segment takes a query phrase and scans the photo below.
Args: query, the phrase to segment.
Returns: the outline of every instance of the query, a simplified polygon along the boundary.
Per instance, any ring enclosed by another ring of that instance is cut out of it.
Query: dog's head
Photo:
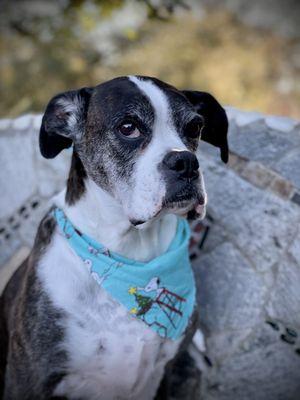
[[[82,171],[100,187],[110,193],[122,206],[125,213],[133,224],[137,225],[149,220],[163,211],[181,214],[196,213],[201,217],[205,212],[206,195],[203,181],[196,154],[200,139],[220,148],[222,161],[227,162],[228,156],[227,133],[228,124],[225,112],[218,102],[208,93],[193,91],[181,91],[154,78],[133,76],[117,78],[94,87],[63,93],[54,97],[48,105],[43,118],[40,134],[40,147],[42,155],[47,158],[53,158],[64,149],[74,145],[74,151]]]

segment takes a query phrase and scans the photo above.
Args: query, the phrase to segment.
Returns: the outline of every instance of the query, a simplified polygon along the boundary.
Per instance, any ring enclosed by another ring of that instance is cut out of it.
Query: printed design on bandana
[[[178,219],[177,231],[169,247],[166,252],[150,261],[145,263],[129,259],[111,251],[107,248],[82,232],[72,225],[61,209],[57,208],[52,211],[58,225],[60,234],[64,236],[70,246],[82,261],[83,267],[87,269],[93,279],[117,301],[128,309],[128,314],[139,319],[162,337],[175,340],[181,337],[187,326],[194,309],[195,301],[195,282],[189,259],[188,247],[190,234],[187,222],[182,219]]]
[[[115,264],[111,264],[109,267],[105,268],[101,274],[99,274],[93,270],[93,265],[91,260],[89,259],[83,259],[83,261],[86,266],[92,277],[101,287],[105,280],[109,278],[114,271],[122,266],[122,263],[116,262]]]
[[[175,330],[176,328],[176,321],[182,317],[182,303],[186,301],[184,298],[169,290],[164,286],[160,287],[160,277],[153,277],[145,287],[129,287],[128,293],[134,296],[137,306],[130,309],[130,313],[139,317],[150,327],[156,325],[161,332],[161,336],[168,337],[168,326],[158,319],[160,315],[154,312],[154,318],[151,312],[155,307],[159,307],[162,311],[163,315],[167,317],[168,321]],[[141,294],[141,292],[147,294]]]

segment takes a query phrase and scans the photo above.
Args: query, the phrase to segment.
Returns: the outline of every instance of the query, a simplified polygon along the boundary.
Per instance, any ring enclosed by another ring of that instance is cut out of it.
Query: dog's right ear
[[[227,139],[228,127],[228,121],[225,110],[223,108],[215,98],[210,93],[188,90],[184,90],[183,93],[190,102],[195,108],[198,113],[204,118],[204,126],[201,135],[201,140],[205,141],[219,148],[222,161],[226,164],[228,161],[228,156],[229,152]]]
[[[81,88],[83,89],[66,92],[56,95],[48,104],[43,117],[40,131],[39,142],[41,154],[46,158],[53,158],[61,152],[62,150],[71,146],[73,142],[75,143],[81,139],[84,133],[87,113],[90,97],[93,90],[92,88]]]

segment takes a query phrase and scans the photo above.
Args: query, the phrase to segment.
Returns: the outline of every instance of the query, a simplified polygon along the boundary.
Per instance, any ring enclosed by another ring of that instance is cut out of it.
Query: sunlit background
[[[118,75],[137,74],[155,76],[181,88],[193,88],[211,92],[224,104],[229,104],[245,110],[258,110],[264,113],[300,117],[300,2],[296,0],[283,1],[215,0],[193,1],[138,1],[54,0],[50,1],[32,0],[28,1],[1,1],[0,23],[1,27],[0,47],[1,55],[0,63],[1,117],[12,117],[31,111],[42,111],[50,98],[58,92],[82,86],[91,86]]]

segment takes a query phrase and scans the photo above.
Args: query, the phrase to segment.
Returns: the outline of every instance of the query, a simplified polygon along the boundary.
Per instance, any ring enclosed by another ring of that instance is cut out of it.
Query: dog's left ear
[[[202,130],[201,139],[215,146],[220,148],[221,158],[224,163],[228,163],[228,144],[227,139],[228,125],[228,121],[225,110],[222,107],[214,97],[208,93],[204,92],[183,90],[183,93],[192,104],[196,110],[204,119],[204,126]]]
[[[47,106],[42,121],[40,131],[39,142],[41,154],[46,158],[53,158],[64,149],[70,147],[72,143],[80,140],[84,134],[86,117],[90,98],[93,88],[82,88],[82,89],[65,92],[57,95],[53,98],[51,100]]]

